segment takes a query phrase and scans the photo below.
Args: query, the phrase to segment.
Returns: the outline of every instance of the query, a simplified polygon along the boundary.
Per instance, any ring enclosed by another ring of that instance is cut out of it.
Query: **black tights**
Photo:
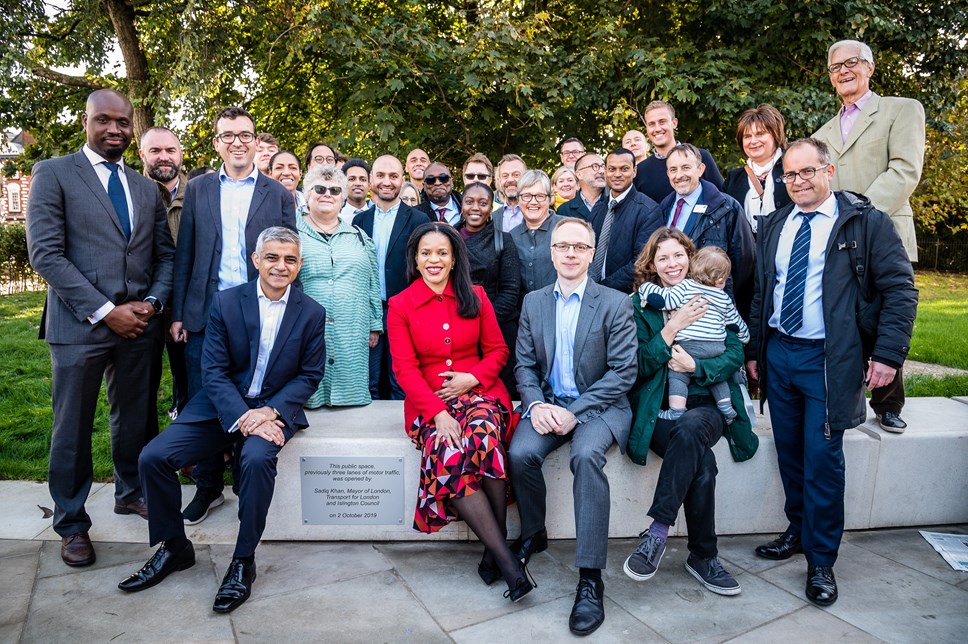
[[[521,565],[511,552],[506,541],[507,530],[506,525],[506,505],[507,481],[484,477],[482,481],[482,494],[476,493],[451,501],[461,520],[465,522],[485,546],[487,552],[498,567],[509,587],[513,587],[522,576]]]

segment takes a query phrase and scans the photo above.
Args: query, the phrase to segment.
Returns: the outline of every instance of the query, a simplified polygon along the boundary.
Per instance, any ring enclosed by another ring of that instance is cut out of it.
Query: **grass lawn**
[[[37,339],[39,321],[44,299],[42,292],[0,296],[0,372],[5,376],[0,383],[0,479],[46,480],[52,418],[49,352],[46,343]],[[920,293],[919,312],[909,357],[914,360],[968,369],[968,276],[918,272],[916,280]],[[908,376],[904,382],[907,396],[945,396],[968,395],[968,374],[935,379],[924,376]],[[103,388],[93,436],[94,467],[96,480],[109,480],[112,474],[107,405]],[[159,393],[159,421],[162,428],[168,424],[167,410],[170,404],[170,377],[166,367]]]

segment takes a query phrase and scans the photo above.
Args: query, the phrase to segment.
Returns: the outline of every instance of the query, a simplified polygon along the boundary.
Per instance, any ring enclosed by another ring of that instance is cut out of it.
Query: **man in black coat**
[[[833,571],[844,527],[845,466],[842,433],[866,420],[865,384],[871,390],[891,384],[908,353],[918,302],[910,261],[888,214],[874,208],[866,197],[847,192],[831,192],[830,181],[836,171],[825,143],[812,138],[794,142],[783,157],[784,178],[793,203],[759,220],[756,284],[750,322],[751,346],[757,357],[746,364],[752,375],[759,378],[764,401],[768,399],[789,527],[782,536],[755,549],[757,556],[780,561],[802,551],[807,559],[806,597],[815,604],[828,607],[839,597]]]
[[[633,153],[625,148],[618,148],[607,155],[605,165],[607,190],[591,212],[591,221],[596,237],[596,248],[589,273],[592,278],[603,285],[627,293],[632,291],[634,262],[650,236],[661,224],[661,218],[655,202],[636,190],[632,184],[636,171],[636,167]]]
[[[591,217],[591,211],[600,200],[606,188],[605,171],[605,164],[602,158],[594,153],[586,153],[577,160],[574,170],[579,184],[579,190],[575,197],[562,205],[556,210],[556,214],[563,217],[576,217],[588,221]]]
[[[379,400],[382,378],[385,390],[388,383],[391,399],[402,400],[405,395],[393,375],[388,343],[386,339],[387,303],[389,299],[407,287],[406,247],[411,234],[418,226],[431,220],[427,214],[402,203],[399,196],[404,179],[404,168],[398,159],[390,155],[383,155],[373,162],[371,177],[371,198],[374,205],[354,218],[354,223],[372,238],[376,247],[381,296],[384,315],[384,331],[376,345],[370,349],[369,375],[371,397]]]
[[[424,175],[424,192],[427,198],[421,201],[417,208],[435,221],[441,221],[456,227],[461,219],[461,205],[462,197],[460,192],[454,190],[452,172],[440,161],[435,161],[428,166]]]

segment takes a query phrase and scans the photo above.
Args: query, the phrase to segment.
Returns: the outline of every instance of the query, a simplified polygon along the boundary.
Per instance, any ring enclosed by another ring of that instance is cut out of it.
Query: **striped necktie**
[[[610,199],[607,212],[597,241],[596,248],[591,267],[590,276],[596,281],[601,281],[604,277],[604,265],[610,237],[610,232],[613,222],[615,209],[618,202],[614,199]]]
[[[794,238],[781,304],[780,329],[788,335],[793,335],[802,327],[805,286],[811,239],[811,220],[819,212],[801,212],[802,222]]]

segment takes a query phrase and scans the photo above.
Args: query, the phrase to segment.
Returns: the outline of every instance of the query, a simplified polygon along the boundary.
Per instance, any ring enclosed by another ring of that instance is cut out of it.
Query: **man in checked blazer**
[[[595,250],[595,235],[589,222],[576,218],[562,218],[552,232],[551,247],[557,282],[527,295],[524,299],[516,348],[517,365],[515,371],[523,414],[508,451],[510,477],[519,506],[522,533],[510,549],[526,563],[532,555],[547,548],[545,483],[541,467],[548,454],[569,442],[576,526],[576,564],[581,574],[569,623],[573,634],[588,635],[604,622],[602,570],[606,566],[609,514],[609,483],[604,471],[605,453],[615,442],[624,453],[633,415],[626,395],[637,377],[637,340],[631,300],[626,294],[591,281],[588,272]]]
[[[94,564],[96,557],[88,533],[93,523],[84,506],[93,481],[91,437],[101,379],[105,379],[111,408],[110,423],[115,485],[115,513],[147,516],[136,464],[142,448],[158,433],[156,404],[163,335],[160,315],[170,296],[174,250],[164,207],[156,183],[125,166],[121,157],[133,137],[133,109],[129,99],[115,90],[101,89],[90,94],[81,120],[88,139],[80,152],[37,163],[32,172],[32,187],[27,218],[27,240],[31,265],[49,283],[42,333],[51,350],[53,423],[49,467],[49,489],[55,505],[52,527],[62,538],[62,560],[73,567]]]

